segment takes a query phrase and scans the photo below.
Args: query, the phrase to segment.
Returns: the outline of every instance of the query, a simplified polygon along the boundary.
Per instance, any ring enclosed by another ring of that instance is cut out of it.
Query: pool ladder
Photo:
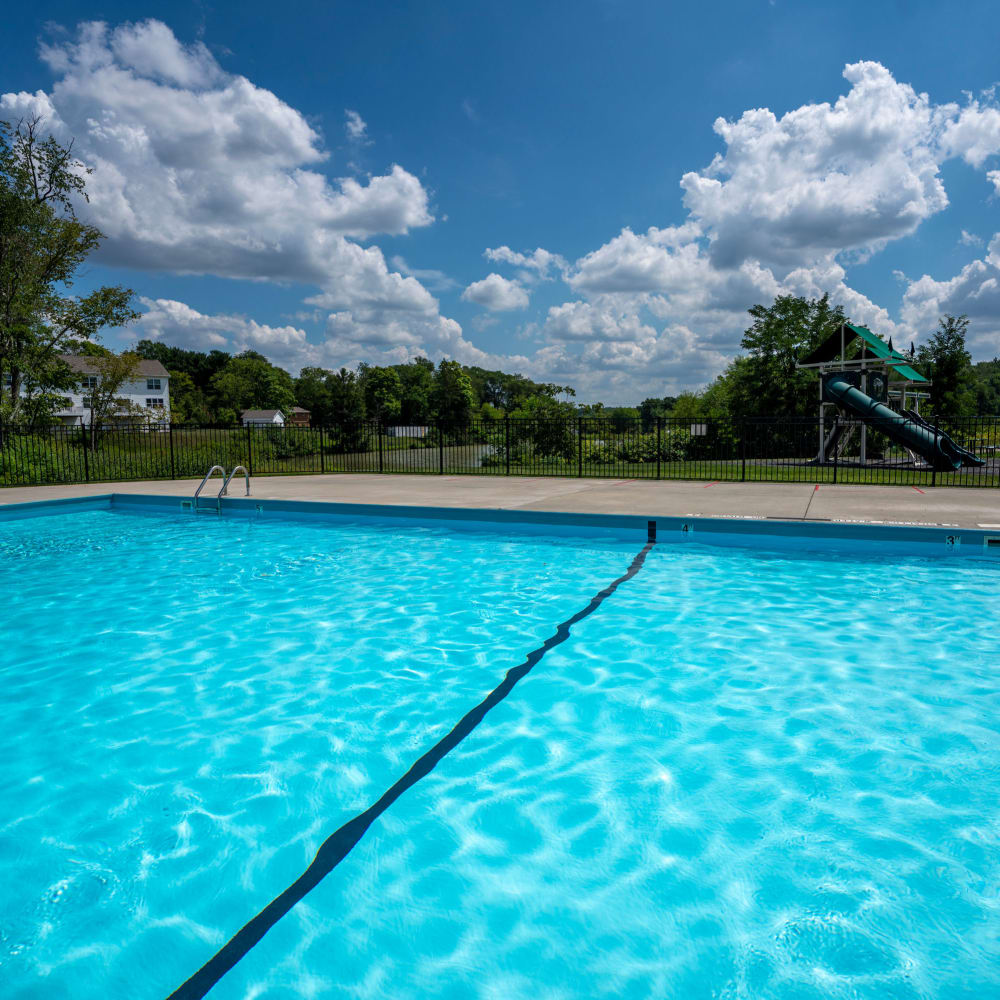
[[[246,496],[250,496],[250,476],[245,466],[238,465],[227,475],[224,468],[219,465],[214,465],[209,469],[195,493],[193,502],[194,510],[209,510],[213,508],[199,507],[199,496],[209,480],[217,470],[224,479],[216,498],[215,512],[221,515],[221,498],[227,495],[230,482],[239,471],[245,475]]]

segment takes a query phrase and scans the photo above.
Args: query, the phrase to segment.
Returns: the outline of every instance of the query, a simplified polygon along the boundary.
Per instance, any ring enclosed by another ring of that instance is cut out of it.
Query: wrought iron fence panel
[[[88,427],[0,427],[0,486],[202,477],[211,465],[246,466],[254,476],[348,472],[465,475],[554,476],[638,479],[882,484],[886,485],[1000,487],[1000,417],[981,416],[941,420],[915,433],[916,422],[901,416],[894,423],[855,417],[820,422],[816,417],[642,419],[622,417],[522,418],[508,417],[403,427],[370,420],[324,426],[246,427],[194,425],[107,426],[93,434]]]

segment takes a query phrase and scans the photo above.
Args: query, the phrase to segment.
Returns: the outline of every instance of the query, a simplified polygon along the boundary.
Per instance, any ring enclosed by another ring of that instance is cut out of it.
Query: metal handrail
[[[234,467],[231,473],[227,476],[219,493],[217,498],[221,501],[221,496],[228,496],[228,486],[232,478],[240,471],[244,472],[246,490],[245,495],[250,497],[250,479],[249,474],[245,466],[239,465]]]
[[[203,489],[215,471],[219,471],[225,480],[226,474],[224,468],[218,465],[213,465],[208,471],[194,494],[194,509],[198,510],[198,499]],[[221,503],[219,503],[219,508],[221,512]]]

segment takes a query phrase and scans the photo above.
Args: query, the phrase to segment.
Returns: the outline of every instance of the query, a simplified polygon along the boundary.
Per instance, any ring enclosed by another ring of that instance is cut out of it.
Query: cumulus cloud
[[[345,112],[345,128],[348,139],[353,142],[365,144],[371,141],[368,136],[367,127],[366,123],[358,112],[353,110],[347,109]]]
[[[143,310],[141,319],[132,331],[136,337],[162,341],[176,346],[198,350],[217,349],[236,353],[250,349],[257,350],[278,365],[291,368],[295,373],[312,359],[316,349],[308,341],[304,330],[291,326],[274,327],[237,315],[205,315],[179,300],[143,298],[139,299]]]
[[[7,115],[40,113],[56,136],[75,139],[75,151],[94,171],[89,180],[87,212],[109,237],[102,254],[108,263],[183,272],[217,274],[231,277],[319,283],[340,278],[333,262],[351,258],[341,250],[345,238],[404,233],[432,222],[427,193],[415,176],[396,164],[385,174],[361,181],[348,177],[333,181],[317,169],[329,159],[315,130],[297,110],[244,77],[225,72],[202,44],[183,45],[162,22],[150,21],[111,28],[98,22],[82,25],[75,38],[43,47],[42,56],[57,77],[49,92],[3,94],[0,105]],[[347,127],[364,128],[360,116]]]
[[[565,271],[568,263],[560,255],[552,253],[542,248],[537,248],[531,253],[515,252],[506,245],[496,248],[487,248],[483,255],[492,262],[509,264],[521,269],[522,280],[544,280],[550,277],[550,270]]]
[[[491,311],[506,311],[526,308],[529,303],[529,294],[518,282],[507,279],[496,273],[491,273],[485,278],[470,284],[461,295],[463,300],[478,304]]]
[[[957,315],[966,314],[970,320],[970,346],[975,354],[990,358],[1000,356],[1000,232],[993,237],[983,258],[965,265],[958,274],[949,279],[937,280],[926,274],[910,284],[904,295],[902,317],[911,328],[926,336],[936,328],[939,317],[945,314]]]
[[[780,117],[766,109],[747,110],[737,121],[717,120],[714,128],[727,147],[705,171],[686,173],[680,182],[691,217],[710,233],[710,254],[718,266],[732,266],[750,257],[780,267],[792,267],[826,253],[878,249],[890,240],[912,233],[923,220],[947,207],[948,201],[938,168],[943,157],[941,138],[953,107],[937,107],[878,63],[864,62],[848,65],[843,72],[852,89],[833,103],[807,104]]]

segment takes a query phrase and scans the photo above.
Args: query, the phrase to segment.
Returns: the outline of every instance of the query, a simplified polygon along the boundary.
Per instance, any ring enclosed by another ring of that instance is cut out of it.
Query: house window
[[[146,398],[145,404],[147,408],[164,408],[164,399],[162,398]]]
[[[91,397],[83,397],[81,401],[81,406],[88,409],[92,408],[93,403]]]
[[[146,383],[147,391],[161,391],[161,378],[147,378]]]
[[[84,376],[81,380],[81,387],[84,389],[95,389],[98,384],[98,377],[94,375],[90,375],[88,376]]]

